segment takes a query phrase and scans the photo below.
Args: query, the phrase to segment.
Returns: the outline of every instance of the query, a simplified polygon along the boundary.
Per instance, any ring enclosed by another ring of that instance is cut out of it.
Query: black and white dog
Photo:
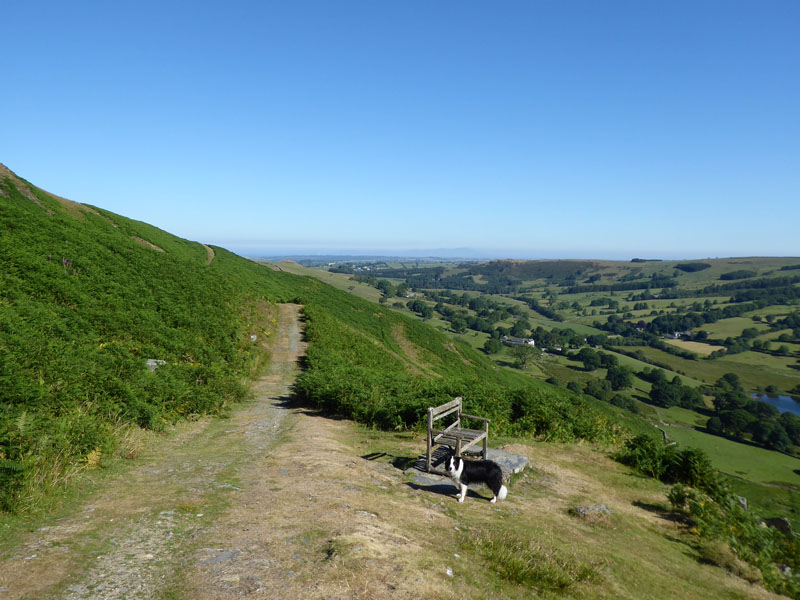
[[[460,502],[464,501],[470,483],[484,483],[492,490],[493,496],[490,502],[495,503],[497,499],[504,500],[507,495],[507,488],[502,482],[502,471],[498,464],[488,460],[467,461],[453,455],[448,458],[447,465],[447,473],[460,492],[458,497]]]

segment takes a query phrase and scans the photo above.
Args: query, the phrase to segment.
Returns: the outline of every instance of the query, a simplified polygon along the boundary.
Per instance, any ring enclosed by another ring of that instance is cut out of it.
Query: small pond
[[[768,403],[778,408],[780,412],[790,412],[796,415],[800,416],[800,400],[796,400],[790,396],[778,395],[763,395],[753,394],[754,398]]]

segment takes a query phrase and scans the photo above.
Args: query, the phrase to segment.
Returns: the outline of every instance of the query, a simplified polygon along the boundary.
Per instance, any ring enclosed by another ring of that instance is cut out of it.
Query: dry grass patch
[[[713,352],[724,348],[724,346],[714,345],[700,342],[688,341],[676,339],[668,339],[664,341],[669,344],[684,350],[690,351],[702,356],[708,356]]]
[[[144,239],[137,236],[131,236],[132,239],[141,245],[159,252],[166,252],[162,248]]]

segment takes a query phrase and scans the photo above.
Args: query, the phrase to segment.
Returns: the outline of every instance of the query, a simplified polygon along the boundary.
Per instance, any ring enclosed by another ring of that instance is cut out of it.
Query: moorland
[[[416,490],[394,472],[373,489],[375,473],[356,461],[359,451],[413,461],[426,408],[463,395],[467,411],[490,418],[494,439],[540,461],[530,481],[518,480],[508,505],[488,513],[477,501],[466,511],[479,525],[454,539],[457,556],[484,568],[453,583],[465,595],[489,585],[512,597],[632,597],[681,571],[681,596],[767,597],[767,590],[800,598],[800,541],[779,528],[763,526],[765,517],[784,517],[797,524],[797,421],[751,397],[753,392],[791,394],[797,385],[797,259],[617,263],[572,261],[412,264],[334,264],[321,271],[287,263],[259,264],[217,247],[184,240],[145,223],[50,194],[0,166],[0,502],[4,556],[15,565],[38,555],[14,557],[53,525],[46,520],[89,480],[105,485],[104,473],[138,474],[136,461],[170,440],[174,451],[192,453],[179,434],[194,423],[224,423],[253,397],[252,384],[272,362],[281,304],[299,304],[307,349],[291,389],[291,403],[314,413],[293,426],[308,427],[321,416],[336,417],[332,457],[351,456],[365,500],[380,498],[386,529],[413,539],[427,561],[437,560],[436,534],[451,537],[461,518],[424,490]],[[313,531],[320,548],[308,564],[353,578],[376,558],[354,552],[364,545],[336,545],[334,532]],[[588,500],[586,490],[612,497],[619,515],[589,523],[575,517],[575,503]],[[410,511],[424,507],[436,535],[426,539],[416,523],[402,521],[399,505]],[[234,498],[208,499],[210,515],[245,509]],[[117,538],[112,535],[88,545],[84,568]],[[288,447],[303,455],[303,429],[287,430]],[[209,425],[208,445],[233,434],[222,425]],[[309,493],[307,522],[325,511]],[[658,549],[646,556],[629,552],[634,545]],[[184,510],[200,518],[206,513],[193,503]],[[238,452],[235,439],[228,438],[224,452]],[[169,586],[157,595],[183,597]],[[638,560],[647,560],[648,570],[635,569]],[[277,477],[285,470],[270,462]]]

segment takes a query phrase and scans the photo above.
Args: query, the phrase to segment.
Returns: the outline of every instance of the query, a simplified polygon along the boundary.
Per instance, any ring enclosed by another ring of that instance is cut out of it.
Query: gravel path
[[[0,562],[0,599],[12,598],[83,599],[152,598],[167,595],[176,584],[176,575],[196,556],[206,564],[223,563],[234,555],[212,549],[197,550],[195,541],[211,528],[217,528],[222,514],[240,501],[244,488],[239,475],[250,463],[267,454],[280,437],[286,421],[292,421],[286,404],[297,370],[297,360],[304,352],[298,305],[280,305],[278,335],[268,372],[254,385],[255,399],[236,409],[230,418],[182,424],[168,440],[161,440],[133,465],[127,465],[118,476],[100,475],[99,492],[73,514],[48,524],[30,535],[11,555]]]

